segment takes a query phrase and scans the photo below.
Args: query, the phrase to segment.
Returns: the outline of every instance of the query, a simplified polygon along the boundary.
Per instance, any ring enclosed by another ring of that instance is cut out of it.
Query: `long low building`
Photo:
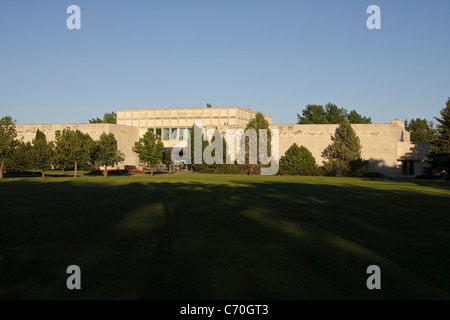
[[[163,141],[165,147],[170,148],[175,146],[187,136],[189,130],[195,122],[201,121],[203,130],[218,128],[224,135],[227,129],[244,129],[249,121],[255,116],[256,112],[240,107],[216,107],[212,108],[184,108],[117,110],[117,124],[72,124],[16,125],[18,137],[30,142],[35,136],[37,129],[45,133],[48,140],[55,140],[55,131],[67,128],[76,129],[88,134],[94,139],[98,139],[103,132],[115,134],[118,144],[118,148],[125,154],[125,160],[119,164],[119,168],[137,168],[141,167],[137,154],[134,150],[134,143],[150,129]],[[391,177],[414,177],[423,173],[430,148],[429,143],[411,143],[410,134],[406,129],[402,120],[394,120],[390,124],[351,124],[360,139],[362,147],[362,157],[369,161],[369,172],[379,172]],[[322,164],[326,160],[322,157],[324,150],[332,141],[338,125],[330,124],[272,125],[270,116],[263,115],[270,124],[269,129],[279,129],[279,145],[280,157],[294,143],[305,146],[311,151],[318,164]]]

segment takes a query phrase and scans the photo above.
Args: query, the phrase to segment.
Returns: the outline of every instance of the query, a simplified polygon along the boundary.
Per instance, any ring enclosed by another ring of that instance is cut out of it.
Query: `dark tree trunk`
[[[153,167],[151,167],[151,176],[153,176]]]
[[[3,171],[4,163],[4,159],[3,157],[0,167],[0,179],[4,178],[3,177]]]
[[[43,170],[41,173],[42,173],[42,178],[45,178],[45,174]]]
[[[172,166],[173,165],[169,164],[169,174],[173,173],[172,172]]]
[[[77,162],[75,162],[75,165],[74,178],[78,177],[77,176]]]

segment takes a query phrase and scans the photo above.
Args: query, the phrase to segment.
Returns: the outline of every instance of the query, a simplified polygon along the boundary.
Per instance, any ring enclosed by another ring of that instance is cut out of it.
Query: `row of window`
[[[163,140],[184,140],[185,136],[187,137],[188,132],[189,132],[193,129],[191,128],[154,128],[153,131],[157,138],[159,138]]]

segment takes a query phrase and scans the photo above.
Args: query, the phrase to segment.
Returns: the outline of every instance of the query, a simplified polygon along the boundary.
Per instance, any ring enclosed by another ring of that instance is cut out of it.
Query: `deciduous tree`
[[[149,165],[151,172],[152,177],[153,175],[154,167],[159,164],[162,160],[164,150],[164,146],[162,141],[155,136],[153,130],[149,129],[139,141],[135,142],[135,146],[137,149],[138,155],[141,161]]]
[[[10,116],[6,116],[0,119],[0,178],[3,178],[3,171],[5,159],[11,156],[19,142],[16,140],[17,134],[15,124],[15,120],[14,122]]]
[[[124,155],[118,148],[117,142],[115,137],[113,133],[105,134],[107,133],[102,133],[99,140],[95,141],[95,147],[94,145],[95,153],[95,164],[100,167],[103,166],[105,167],[104,174],[106,177],[108,173],[107,168],[109,166],[115,166],[120,162],[124,161]]]
[[[41,172],[43,179],[45,176],[45,172],[51,168],[53,158],[54,150],[54,142],[47,142],[45,134],[38,129],[36,133],[35,139],[33,139],[31,148],[29,152],[30,156],[30,162],[32,168]]]

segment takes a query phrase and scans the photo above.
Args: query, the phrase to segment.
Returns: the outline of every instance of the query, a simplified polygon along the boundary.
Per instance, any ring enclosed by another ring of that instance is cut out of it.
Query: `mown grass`
[[[0,299],[36,298],[91,299],[108,298],[147,299],[334,299],[450,298],[450,183],[441,181],[407,180],[401,181],[354,178],[216,175],[187,174],[116,177],[81,177],[76,179],[63,177],[3,179],[0,183],[1,204],[0,219]],[[82,273],[82,290],[66,289],[66,267],[73,264],[80,266]],[[374,264],[381,267],[382,290],[368,290],[366,268]]]

